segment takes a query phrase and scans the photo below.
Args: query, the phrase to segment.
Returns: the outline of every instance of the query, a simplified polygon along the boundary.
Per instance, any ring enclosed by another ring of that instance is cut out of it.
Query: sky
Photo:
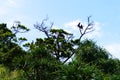
[[[29,32],[25,34],[21,34],[18,36],[23,36],[27,37],[30,41],[34,40],[37,38],[43,37],[43,34],[36,30],[33,25],[42,21],[42,19],[46,18],[47,15],[49,19],[47,25],[49,26],[51,22],[54,22],[53,28],[61,28],[69,32],[73,33],[75,38],[77,38],[79,35],[79,31],[77,27],[75,26],[79,23],[77,22],[82,22],[84,26],[85,24],[86,26],[87,18],[88,16],[92,15],[91,20],[92,21],[94,21],[95,25],[94,24],[95,31],[92,32],[86,35],[85,38],[87,38],[91,39],[97,43],[99,45],[104,48],[112,54],[114,58],[119,58],[120,60],[120,26],[119,28],[120,24],[120,0],[0,0],[0,23],[7,23],[9,28],[11,27],[15,20],[16,21],[20,21],[21,23],[22,24],[29,28],[30,28],[30,32]]]

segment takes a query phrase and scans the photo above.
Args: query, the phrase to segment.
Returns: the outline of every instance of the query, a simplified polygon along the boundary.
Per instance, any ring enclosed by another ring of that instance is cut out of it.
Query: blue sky
[[[120,26],[119,28],[120,24],[120,0],[58,0],[60,1],[56,0],[0,0],[0,20],[1,24],[3,22],[8,23],[8,27],[11,27],[14,21],[18,20],[27,27],[31,29],[31,30],[29,33],[20,35],[25,36],[30,40],[35,40],[36,37],[41,37],[43,34],[36,30],[35,29],[33,26],[36,22],[41,22],[41,20],[48,16],[49,18],[48,22],[54,22],[54,28],[62,28],[70,32],[74,33],[74,36],[77,37],[79,32],[76,27],[77,23],[80,21],[84,23],[87,21],[87,17],[92,14],[92,18],[91,18],[95,23],[95,31],[86,35],[86,37],[92,39],[97,42],[98,45],[107,49],[115,58],[119,58],[120,60]]]

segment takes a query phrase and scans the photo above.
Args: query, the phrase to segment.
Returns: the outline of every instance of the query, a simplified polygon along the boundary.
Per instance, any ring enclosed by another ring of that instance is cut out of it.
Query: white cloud
[[[0,15],[9,15],[9,11],[13,10],[14,8],[18,8],[19,5],[20,7],[20,1],[16,0],[3,0],[2,4],[1,2],[0,5]]]
[[[21,8],[22,6],[22,4],[23,0],[3,0],[1,4],[0,2],[0,15],[1,21],[5,22],[6,23],[7,23],[9,29],[11,26],[12,26],[14,21],[16,20],[20,20],[21,21],[26,19],[26,15],[18,13],[17,10],[17,8]]]
[[[95,30],[94,31],[89,33],[85,35],[85,38],[96,38],[97,39],[102,37],[103,32],[102,31],[102,27],[106,24],[102,24],[98,22],[94,22],[94,28]],[[76,20],[69,22],[65,24],[65,28],[71,32],[76,36],[77,35],[79,35],[79,31],[77,27],[77,25],[79,22],[83,23],[84,27],[85,26],[88,24],[86,22],[79,20]],[[113,55],[113,58],[119,58],[120,60],[120,43],[115,43],[107,45],[104,46],[110,53],[111,54]]]
[[[16,21],[20,21],[22,25],[23,24],[27,24],[23,22],[28,21],[26,20],[30,18],[24,15],[17,15],[19,14],[15,15],[14,17],[11,17],[7,20],[6,21],[8,28],[11,28],[12,27],[14,22]]]
[[[80,21],[83,25],[85,28],[87,26],[87,22],[79,20],[76,20],[74,21],[69,22],[64,25],[66,28],[67,29],[69,30],[67,31],[73,32],[73,33],[78,35],[79,31],[78,27],[77,26]],[[95,30],[94,31],[89,33],[86,35],[85,36],[85,37],[90,38],[96,38],[97,36],[97,38],[101,37],[102,33],[101,31],[101,27],[102,25],[98,22],[94,22],[94,28]]]
[[[53,25],[52,29],[61,29],[58,27]]]
[[[81,20],[74,20],[76,21],[69,22],[64,25],[65,27],[70,28],[74,30],[78,30],[77,25],[80,21]]]
[[[105,48],[114,56],[112,57],[119,58],[120,60],[120,43],[112,43],[114,44],[106,45]]]
[[[5,2],[4,1],[1,5],[0,3],[0,15],[3,15],[7,13],[7,8],[8,8]]]
[[[94,25],[94,31],[90,33],[89,33],[85,36],[88,38],[100,38],[102,35],[101,26],[102,26],[99,22],[95,22]]]
[[[5,8],[0,7],[0,15],[3,15],[7,13],[7,11],[5,11]]]
[[[21,7],[21,6],[23,2],[23,0],[6,0],[5,5],[9,6],[7,7],[16,8]]]
[[[10,6],[17,6],[17,1],[15,0],[7,0],[7,2],[9,5]]]

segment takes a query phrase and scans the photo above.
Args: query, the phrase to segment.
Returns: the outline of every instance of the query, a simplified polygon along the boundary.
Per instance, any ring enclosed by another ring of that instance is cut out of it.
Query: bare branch
[[[87,20],[87,26],[85,28],[82,24],[81,25],[79,21],[78,26],[80,33],[79,41],[81,41],[81,38],[86,34],[90,32],[94,31],[93,26],[93,21],[90,21],[91,16],[89,16]],[[84,29],[79,27],[81,26],[80,25],[84,27]]]
[[[50,24],[50,27],[46,26],[45,27],[45,23],[48,19],[49,18],[45,18],[45,20],[44,18],[40,24],[38,23],[35,24],[34,27],[45,34],[49,39],[50,37],[50,31],[53,26],[53,23]]]
[[[52,29],[52,28],[54,24],[55,23],[51,22],[50,29]]]
[[[87,26],[85,27],[79,22],[77,26],[78,26],[80,33],[79,41],[81,41],[82,37],[86,34],[95,30],[92,28],[94,28],[93,23],[93,21],[90,21],[91,16],[90,15],[87,19]],[[69,57],[62,63],[64,64],[74,55],[74,51],[70,56],[71,57]]]
[[[89,31],[86,31],[85,35],[86,34],[94,31],[95,29]]]
[[[74,52],[69,56],[71,57],[69,57],[64,61],[63,62],[64,65],[74,54]]]
[[[90,18],[93,16],[88,16],[88,25],[90,22]]]
[[[20,21],[15,21],[13,24],[13,26],[11,28],[14,33],[15,34],[20,33],[24,33],[29,31],[29,29],[23,25],[22,26]]]
[[[67,42],[71,39],[73,38],[73,34],[71,34],[67,36]]]
[[[83,32],[82,34],[82,29],[79,28],[80,33],[82,36]]]

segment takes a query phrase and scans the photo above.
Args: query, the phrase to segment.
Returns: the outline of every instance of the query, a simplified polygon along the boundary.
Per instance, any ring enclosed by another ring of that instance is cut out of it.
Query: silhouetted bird
[[[77,26],[81,29],[83,29],[83,25],[79,22]]]

